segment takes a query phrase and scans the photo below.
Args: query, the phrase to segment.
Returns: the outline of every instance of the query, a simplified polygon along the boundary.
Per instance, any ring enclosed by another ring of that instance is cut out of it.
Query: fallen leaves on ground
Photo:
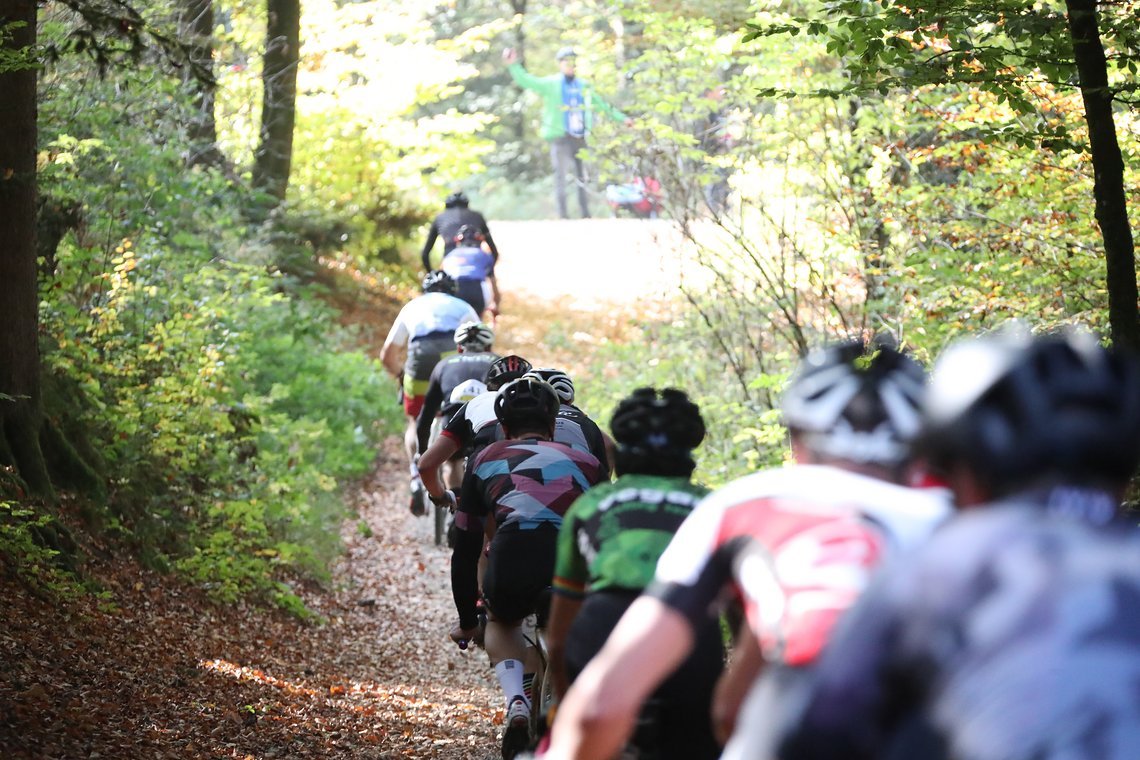
[[[387,441],[374,474],[351,498],[360,513],[344,523],[345,553],[327,589],[307,588],[299,591],[323,624],[303,623],[282,613],[249,606],[218,606],[200,591],[124,560],[102,560],[92,568],[108,593],[60,603],[34,594],[10,579],[0,579],[3,624],[0,630],[0,758],[413,758],[481,760],[498,757],[495,719],[503,707],[485,656],[481,651],[460,652],[446,637],[455,615],[450,599],[447,549],[433,546],[429,518],[413,518],[406,508],[405,466],[397,439]],[[361,519],[372,529],[368,538],[358,528]]]

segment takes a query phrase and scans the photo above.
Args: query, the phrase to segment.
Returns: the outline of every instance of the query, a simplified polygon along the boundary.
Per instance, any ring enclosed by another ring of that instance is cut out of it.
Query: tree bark
[[[514,35],[514,48],[519,55],[519,63],[526,67],[526,39],[523,19],[519,18],[513,29]],[[526,119],[521,111],[513,110],[512,127],[514,139],[520,143],[524,142],[526,135]],[[510,0],[511,9],[516,17],[524,17],[527,10],[527,0]]]
[[[186,163],[191,166],[203,165],[224,168],[226,161],[217,144],[215,112],[215,99],[216,83],[214,77],[213,59],[214,55],[213,34],[215,24],[212,0],[184,0],[181,9],[180,29],[183,37],[188,43],[191,65],[185,68],[184,81],[193,93],[191,121],[188,125],[189,150]]]
[[[0,162],[0,286],[3,290],[3,320],[0,324],[0,393],[10,398],[0,397],[0,432],[6,443],[0,450],[5,450],[17,472],[33,495],[52,496],[51,484],[38,440],[42,422],[38,336],[38,303],[36,257],[36,213],[37,71],[30,56],[26,64],[0,73]],[[36,46],[36,0],[7,0],[0,12],[0,24],[11,33],[2,43],[7,52],[29,56]]]
[[[1124,181],[1124,163],[1117,138],[1112,107],[1112,94],[1108,84],[1106,59],[1100,35],[1095,0],[1066,0],[1069,24],[1089,132],[1094,178],[1095,217],[1100,226],[1105,248],[1110,327],[1113,344],[1140,351],[1140,319],[1134,241],[1128,219]]]
[[[263,100],[259,147],[256,152],[253,179],[253,185],[267,194],[277,203],[283,202],[287,191],[291,165],[292,146],[296,112],[296,87],[300,42],[300,0],[267,0],[268,10],[267,41],[263,59]]]

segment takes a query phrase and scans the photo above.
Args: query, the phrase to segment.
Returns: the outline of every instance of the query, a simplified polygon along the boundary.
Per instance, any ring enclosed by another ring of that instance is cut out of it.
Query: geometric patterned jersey
[[[461,530],[482,531],[483,522],[489,516],[494,518],[499,528],[533,529],[542,524],[560,525],[564,514],[576,498],[602,478],[600,462],[593,456],[556,442],[534,439],[496,441],[479,452],[469,464],[463,484],[455,525]]]

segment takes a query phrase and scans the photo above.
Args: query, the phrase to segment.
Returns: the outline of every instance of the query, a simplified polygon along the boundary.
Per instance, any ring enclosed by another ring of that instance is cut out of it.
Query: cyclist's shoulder
[[[840,514],[865,507],[876,509],[906,509],[945,515],[949,509],[948,494],[944,489],[912,488],[836,467],[825,465],[788,465],[746,475],[715,490],[709,498],[712,503],[780,502],[787,509],[813,511],[832,511]]]

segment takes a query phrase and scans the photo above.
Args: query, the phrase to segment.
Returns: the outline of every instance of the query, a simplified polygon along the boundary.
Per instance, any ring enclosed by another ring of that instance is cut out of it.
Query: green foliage
[[[779,387],[787,376],[787,357],[775,373],[757,375],[749,387],[742,387],[727,369],[721,356],[708,350],[707,333],[696,314],[671,322],[642,324],[640,337],[622,345],[606,343],[595,352],[592,369],[576,380],[580,397],[590,399],[590,415],[605,428],[618,403],[636,386],[673,387],[683,390],[699,405],[708,433],[696,454],[698,466],[695,478],[713,487],[760,468],[777,465],[787,458],[786,435],[777,412],[772,409],[771,389]]]
[[[182,83],[149,64],[95,78],[83,59],[63,57],[46,69],[41,90],[40,186],[45,202],[81,209],[79,224],[50,231],[61,244],[42,259],[41,319],[44,369],[73,392],[53,398],[48,414],[84,429],[108,485],[107,504],[92,507],[97,530],[131,545],[156,565],[174,567],[228,602],[251,592],[296,611],[301,605],[284,580],[299,575],[321,578],[337,550],[343,509],[340,486],[368,470],[379,437],[398,428],[391,381],[377,363],[359,352],[311,287],[278,269],[285,247],[310,260],[317,251],[340,248],[321,236],[352,222],[350,209],[300,206],[253,228],[244,218],[252,199],[244,186],[225,171],[185,167],[185,126],[191,105]],[[75,21],[57,10],[44,16],[43,34],[47,40],[68,35]],[[370,222],[383,227],[383,209]]]
[[[0,501],[0,560],[24,581],[35,588],[59,595],[69,595],[77,592],[79,588],[76,577],[61,567],[59,551],[44,544],[43,533],[54,530],[55,524],[51,517],[29,508],[24,508],[6,501]]]

